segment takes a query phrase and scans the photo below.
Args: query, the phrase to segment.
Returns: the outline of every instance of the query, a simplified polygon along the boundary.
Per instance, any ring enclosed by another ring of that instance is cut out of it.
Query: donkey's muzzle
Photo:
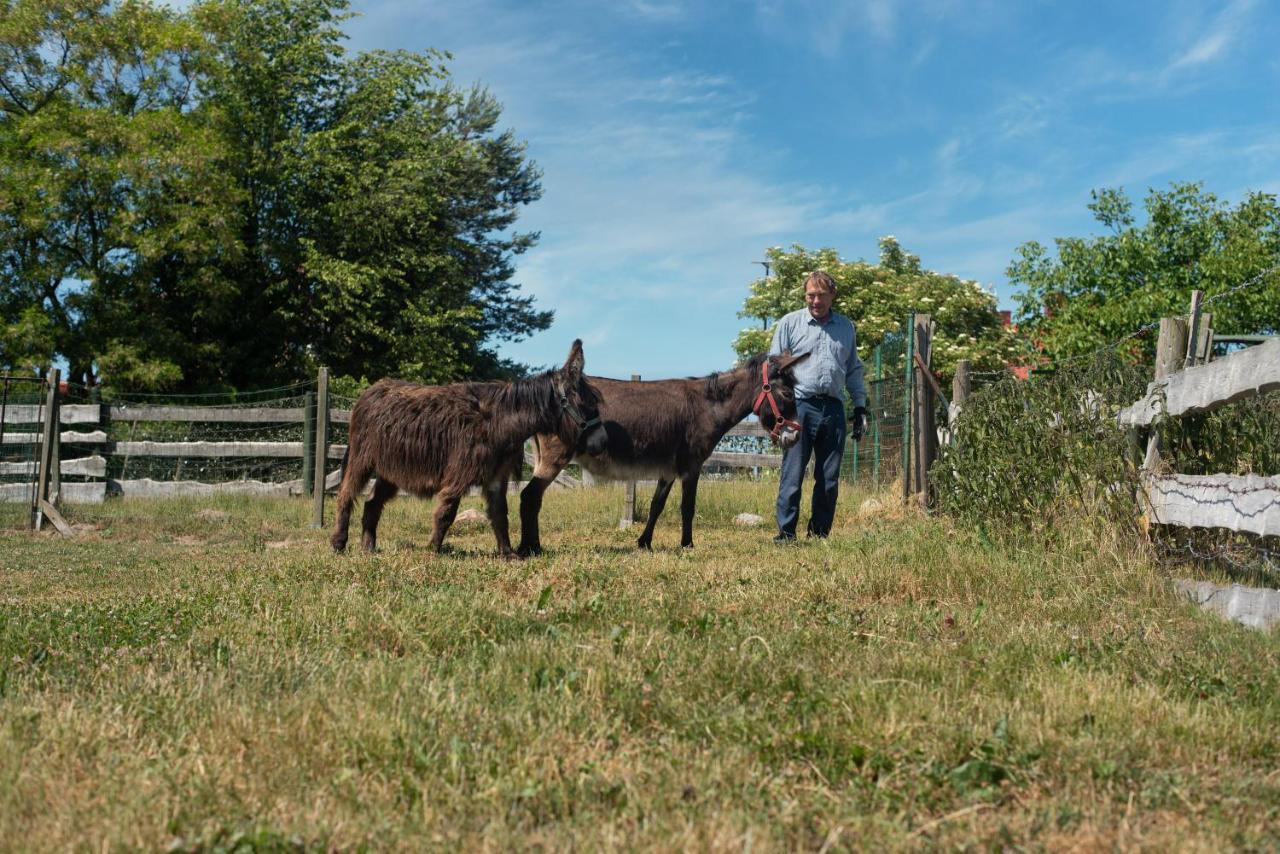
[[[588,428],[581,438],[580,443],[581,450],[588,455],[599,455],[607,449],[608,443],[608,435],[602,422],[596,421],[594,425]]]
[[[800,432],[792,427],[788,426],[784,426],[780,432],[777,440],[779,445],[785,450],[795,445],[799,440],[801,436]]]

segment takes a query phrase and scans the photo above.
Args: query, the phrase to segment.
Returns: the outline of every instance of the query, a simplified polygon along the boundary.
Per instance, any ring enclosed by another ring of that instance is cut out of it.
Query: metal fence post
[[[873,432],[873,481],[879,487],[880,481],[881,435],[880,424],[882,409],[882,391],[883,371],[881,345],[877,345],[874,352],[875,376],[876,380],[873,384],[873,417],[874,421]]]
[[[623,514],[619,524],[619,529],[626,529],[636,522],[636,481],[633,479],[626,482]],[[641,382],[641,375],[633,373],[630,378],[632,382]]]
[[[913,369],[915,312],[908,314],[905,332],[905,387],[903,403],[902,446],[901,452],[902,472],[902,492],[904,504],[911,495],[911,432],[914,370]]]
[[[929,467],[936,457],[937,449],[937,436],[934,413],[935,403],[934,380],[931,373],[932,317],[928,314],[916,314],[912,332],[916,339],[915,343],[916,351],[914,356],[916,381],[913,390],[916,409],[914,436],[917,443],[915,465],[915,491],[919,494],[922,506],[930,507]]]
[[[856,484],[857,482],[859,462],[859,450],[860,440],[852,440],[853,447],[852,460],[851,483]]]
[[[318,375],[317,406],[316,404],[313,497],[313,511],[312,528],[320,528],[324,526],[324,505],[325,485],[329,437],[328,368],[320,367]]]
[[[304,425],[302,482],[305,496],[314,496],[315,435],[316,421],[316,392],[307,392],[304,398]]]

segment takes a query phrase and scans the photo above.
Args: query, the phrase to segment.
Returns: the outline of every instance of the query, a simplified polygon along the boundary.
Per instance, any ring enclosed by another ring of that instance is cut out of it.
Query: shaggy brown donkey
[[[758,356],[734,370],[697,379],[634,382],[592,377],[589,382],[601,392],[600,412],[608,444],[602,453],[582,453],[555,435],[540,433],[534,438],[538,460],[530,481],[521,494],[521,555],[540,553],[539,516],[544,491],[574,456],[583,468],[604,478],[625,479],[657,475],[658,481],[646,525],[637,542],[640,548],[650,549],[655,524],[676,478],[682,481],[682,547],[693,546],[692,528],[700,470],[724,434],[754,409],[764,425],[785,448],[798,440],[791,368],[809,355],[789,356]]]
[[[352,410],[343,475],[337,498],[337,517],[330,544],[337,553],[345,550],[353,500],[376,471],[373,495],[364,503],[362,545],[367,552],[376,549],[376,530],[384,504],[401,490],[423,497],[438,496],[431,546],[439,551],[465,491],[472,485],[483,487],[488,515],[501,556],[513,556],[508,530],[506,490],[509,478],[520,471],[524,441],[534,433],[546,434],[565,447],[593,453],[604,449],[605,435],[598,416],[598,395],[582,375],[584,359],[581,341],[575,341],[563,368],[516,382],[471,382],[431,387],[395,380],[382,380],[363,392]]]

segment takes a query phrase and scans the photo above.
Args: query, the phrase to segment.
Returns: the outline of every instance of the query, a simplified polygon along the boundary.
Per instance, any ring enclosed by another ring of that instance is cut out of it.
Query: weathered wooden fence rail
[[[1211,333],[1188,334],[1208,324],[1197,313],[1194,301],[1190,325],[1184,318],[1167,318],[1161,324],[1161,337],[1158,345],[1156,380],[1150,384],[1146,395],[1117,414],[1119,426],[1135,430],[1153,425],[1157,420],[1210,411],[1280,389],[1280,339],[1274,339],[1210,362],[1197,363],[1208,355],[1204,343]],[[1280,476],[1214,474],[1192,475],[1161,472],[1159,443],[1154,435],[1150,439],[1141,474],[1143,509],[1151,522],[1186,527],[1222,528],[1265,536],[1280,536]]]
[[[341,461],[347,446],[327,441],[184,441],[122,440],[109,438],[109,430],[57,430],[58,443],[88,451],[88,456],[58,460],[58,475],[101,479],[95,482],[60,483],[56,498],[70,503],[99,502],[108,494],[145,497],[236,493],[298,495],[310,492],[311,481],[304,477],[281,481],[239,480],[215,483],[186,480],[161,481],[148,478],[107,478],[110,457],[142,458],[211,459],[248,458],[314,460],[317,448],[323,444],[326,461]],[[270,425],[305,425],[313,415],[304,407],[273,407],[251,408],[181,406],[123,406],[76,404],[56,407],[58,427],[91,425],[106,428],[112,423],[133,425],[171,422]],[[729,467],[780,466],[781,455],[718,452],[708,462]],[[4,412],[3,424],[21,428],[42,425],[43,406],[11,406]],[[3,444],[39,446],[44,442],[42,430],[5,430]],[[31,498],[33,481],[0,484],[0,501],[26,501]],[[0,462],[0,476],[39,476],[39,462]],[[729,436],[768,438],[768,433],[754,423],[745,422],[731,429]],[[344,424],[350,421],[350,410],[328,409],[328,423]],[[324,486],[329,490],[337,486],[338,472],[325,465]]]

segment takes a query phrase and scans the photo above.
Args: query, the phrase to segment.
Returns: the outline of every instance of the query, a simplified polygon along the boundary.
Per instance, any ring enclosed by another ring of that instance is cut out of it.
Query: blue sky
[[[835,247],[845,258],[875,260],[878,236],[893,234],[928,267],[979,281],[1007,308],[1014,306],[1004,271],[1019,243],[1096,232],[1086,207],[1091,188],[1123,186],[1135,200],[1174,181],[1196,180],[1232,203],[1249,190],[1280,191],[1280,6],[1260,0],[1080,3],[872,0],[838,3],[809,0],[617,0],[613,2],[518,2],[511,0],[353,0],[350,49],[449,50],[454,80],[485,85],[504,103],[504,124],[516,131],[543,172],[544,198],[524,210],[518,227],[542,232],[540,244],[519,260],[516,282],[557,315],[554,327],[500,352],[536,366],[561,361],[573,337],[584,338],[589,373],[652,378],[703,374],[733,364],[732,339],[747,322],[736,314],[769,246]]]

